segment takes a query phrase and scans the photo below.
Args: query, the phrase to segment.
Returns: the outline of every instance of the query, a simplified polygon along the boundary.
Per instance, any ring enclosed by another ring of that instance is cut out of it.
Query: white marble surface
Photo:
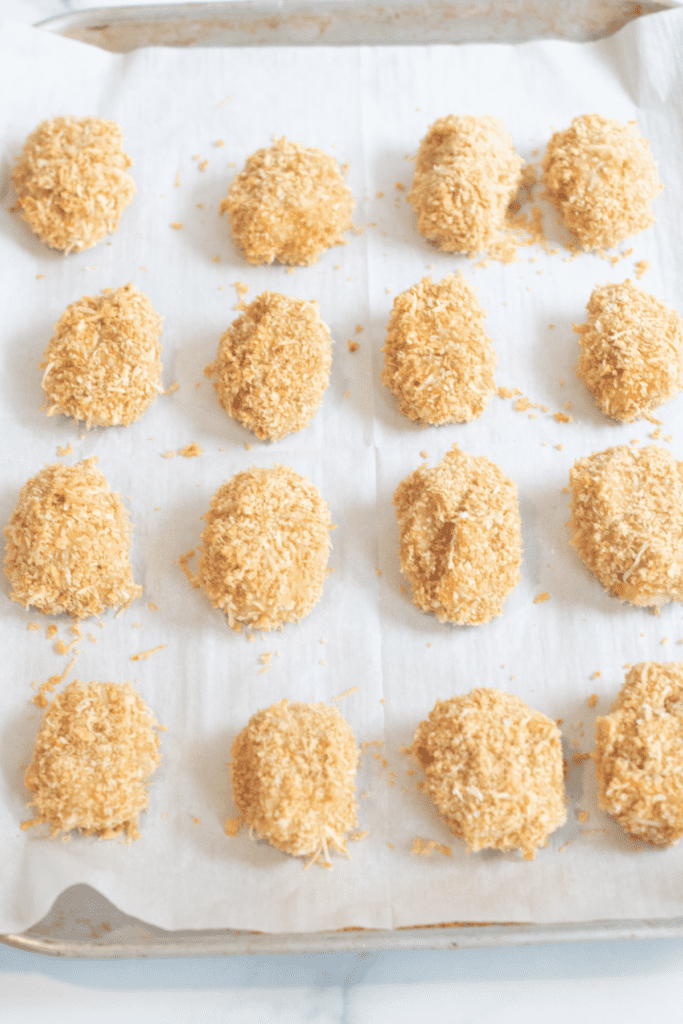
[[[656,1020],[680,1006],[683,987],[683,939],[673,939],[422,953],[339,954],[144,961],[68,961],[33,955],[0,945],[0,1019],[28,1024],[49,1019],[52,1024],[80,1024],[95,1019],[101,1024],[126,1020],[148,1024],[235,1022],[242,1024],[299,1024],[401,1024],[432,1016],[448,1024],[469,1021],[518,1024],[548,1019],[557,1024],[578,1020],[603,1024]],[[94,6],[89,0],[0,0],[0,13],[29,24]],[[109,0],[108,6],[122,6],[121,0]]]

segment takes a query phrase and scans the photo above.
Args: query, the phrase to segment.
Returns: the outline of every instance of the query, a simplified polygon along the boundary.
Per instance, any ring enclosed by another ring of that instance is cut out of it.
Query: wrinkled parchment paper
[[[683,11],[642,18],[601,43],[450,47],[144,50],[120,57],[7,21],[0,27],[0,78],[3,103],[0,232],[2,312],[0,347],[1,520],[6,524],[23,483],[72,442],[69,465],[91,454],[128,506],[135,527],[133,561],[145,595],[121,616],[85,622],[71,679],[132,680],[167,729],[139,841],[49,840],[18,825],[31,814],[22,780],[39,721],[30,686],[63,669],[75,651],[60,656],[44,633],[51,619],[17,606],[2,582],[3,682],[0,700],[0,931],[21,930],[41,918],[64,887],[86,881],[127,912],[164,928],[230,927],[276,931],[395,926],[448,921],[561,921],[683,914],[683,849],[654,850],[632,842],[597,808],[594,768],[571,754],[591,750],[593,717],[608,711],[629,662],[680,657],[683,616],[679,605],[664,607],[658,617],[609,598],[568,544],[566,484],[574,459],[616,443],[648,443],[652,424],[617,425],[600,414],[573,373],[579,347],[570,326],[585,320],[585,305],[595,284],[633,278],[637,260],[650,260],[642,285],[683,312],[683,239],[681,66]],[[656,157],[666,189],[656,201],[657,225],[620,248],[634,250],[615,265],[593,254],[572,259],[552,211],[543,206],[545,229],[560,250],[520,249],[518,263],[480,267],[466,257],[443,255],[419,236],[405,193],[412,179],[411,157],[430,123],[446,113],[491,113],[503,118],[525,160],[539,161],[552,130],[593,111],[623,120],[636,118]],[[468,856],[421,791],[410,761],[400,750],[437,700],[478,685],[505,688],[562,723],[567,760],[568,820],[533,863],[495,852]],[[197,545],[211,494],[237,470],[283,462],[311,478],[332,506],[333,569],[318,607],[298,625],[253,639],[234,633],[183,573],[177,557]],[[444,625],[413,607],[399,570],[392,493],[425,452],[433,465],[454,442],[501,465],[519,486],[525,552],[521,581],[498,620],[476,629]],[[235,814],[226,765],[232,740],[255,710],[282,698],[327,701],[357,686],[339,705],[366,748],[358,781],[360,828],[369,833],[329,870],[309,868],[241,832],[228,839],[222,823]],[[425,429],[403,418],[379,378],[385,327],[394,296],[429,273],[438,279],[459,267],[478,289],[499,358],[496,381],[549,408],[515,412],[512,402],[495,396],[479,421]],[[145,291],[163,317],[164,384],[181,384],[129,429],[85,429],[41,412],[40,356],[64,307],[80,297],[131,281]],[[336,341],[330,387],[311,427],[275,444],[262,444],[224,414],[203,371],[233,317],[238,279],[249,286],[248,301],[267,288],[317,300]],[[89,251],[65,257],[44,247],[11,209],[13,158],[39,120],[64,113],[99,115],[121,122],[138,192],[116,235]],[[326,150],[348,165],[359,230],[310,268],[252,267],[236,251],[218,207],[233,173],[276,133]],[[683,456],[683,397],[661,410],[668,447]],[[450,846],[452,856],[410,854],[416,836]],[[200,458],[161,458],[191,441],[203,447]],[[131,662],[131,655],[165,644],[147,660]],[[569,401],[573,423],[553,420]],[[58,618],[59,638],[70,641],[69,622]],[[268,671],[259,656],[273,653]]]

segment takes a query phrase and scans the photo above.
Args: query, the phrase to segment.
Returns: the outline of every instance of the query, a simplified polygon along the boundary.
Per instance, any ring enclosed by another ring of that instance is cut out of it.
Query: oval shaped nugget
[[[298,702],[283,701],[257,712],[234,740],[231,752],[232,793],[239,812],[250,829],[260,838],[266,839],[277,849],[295,856],[308,856],[328,862],[328,847],[346,853],[346,833],[357,826],[354,780],[358,763],[358,750],[350,727],[336,707]]]
[[[494,689],[478,688],[465,695],[437,702],[427,721],[420,722],[410,749],[424,770],[427,792],[453,834],[465,840],[468,853],[490,848],[502,850],[520,849],[527,860],[534,859],[536,850],[547,845],[547,836],[566,821],[561,738],[556,724],[542,713],[530,709],[519,697]]]
[[[576,371],[602,411],[620,421],[631,422],[637,418],[647,418],[661,405],[673,398],[683,389],[683,322],[675,311],[628,280],[621,284],[607,284],[594,289],[587,306],[588,318],[585,324],[573,327],[579,335],[580,354]]]
[[[588,114],[574,118],[569,128],[552,134],[542,161],[543,177],[547,195],[555,206],[565,227],[576,237],[581,248],[586,251],[615,246],[627,238],[643,231],[653,223],[652,202],[662,189],[647,141],[641,136],[636,124],[624,123],[596,114]]]
[[[615,818],[625,831],[633,837],[657,845],[673,845],[683,836],[683,662],[641,662],[630,669],[609,714],[595,719],[595,747],[592,756],[595,763],[599,789],[599,806]]]
[[[206,515],[196,581],[204,590],[211,603],[227,616],[230,627],[239,632],[243,623],[253,628],[270,630],[286,622],[295,622],[307,615],[320,598],[327,573],[327,563],[330,547],[329,532],[332,528],[328,506],[314,485],[287,466],[276,465],[272,468],[252,468],[235,475],[216,492]]]
[[[576,461],[570,473],[571,509],[569,524],[572,537],[571,542],[582,560],[609,592],[620,599],[639,606],[659,606],[671,600],[683,601],[683,463],[676,461],[671,453],[660,446],[652,445],[640,450],[622,444]]]
[[[480,252],[496,241],[505,219],[507,209],[521,184],[521,169],[523,161],[516,153],[510,136],[501,120],[493,116],[463,116],[449,115],[433,122],[419,147],[412,186],[407,198],[418,215],[418,229],[425,238],[435,242],[440,250],[448,252]]]
[[[284,264],[313,265],[325,250],[334,245],[345,245],[343,234],[353,226],[351,218],[355,202],[335,160],[318,147],[307,147],[280,137],[271,147],[260,149],[247,158],[244,170],[233,179],[225,199],[220,202],[220,213],[227,212],[234,240],[250,264],[272,263],[275,259]]]
[[[449,274],[435,285],[429,276],[395,298],[383,350],[385,357],[382,381],[396,396],[400,410],[411,419],[433,424],[470,421],[482,414],[495,388],[493,373],[498,362],[491,340],[484,332],[482,324],[486,315],[469,283],[458,270],[458,275]]]
[[[134,180],[127,172],[133,161],[122,149],[122,129],[116,122],[92,117],[63,116],[41,122],[25,143],[12,177],[18,197],[16,205],[33,232],[50,247],[68,252],[89,249],[108,234],[117,230],[121,214],[132,201],[136,190]]]
[[[54,329],[55,333],[46,347],[40,367],[45,370],[41,385],[46,393],[47,416],[63,413],[89,425],[128,425],[140,418],[163,389],[161,383],[160,343],[162,318],[155,312],[148,297],[130,283],[116,290],[104,289],[101,296],[86,296],[68,306]]]
[[[58,464],[48,465],[24,485],[5,532],[6,539],[5,572],[12,585],[11,598],[26,608],[33,606],[45,614],[67,614],[78,619],[101,613],[106,607],[126,606],[142,593],[142,587],[135,584],[129,559],[132,529],[127,512],[118,493],[111,491],[105,476],[96,466],[98,457],[91,457],[71,467]]]
[[[32,759],[24,781],[33,798],[31,804],[36,810],[36,818],[22,823],[22,829],[46,823],[51,826],[51,837],[78,828],[85,835],[94,835],[108,839],[125,832],[128,841],[138,838],[138,816],[149,804],[149,795],[145,782],[160,763],[158,724],[150,710],[130,683],[94,682],[86,683],[74,680],[55,696],[44,714],[35,742]]]
[[[422,465],[400,483],[393,498],[400,533],[399,554],[401,568],[411,583],[413,603],[425,612],[434,612],[439,620],[472,625],[484,623],[501,614],[503,602],[519,582],[522,547],[517,488],[514,482],[484,456],[474,457],[453,446],[434,469]]]
[[[221,405],[229,415],[251,430],[261,439],[276,440],[299,430],[309,422],[318,410],[329,382],[331,359],[330,331],[320,315],[317,303],[265,291],[251,303],[220,338],[216,361],[205,368],[205,375],[219,378],[213,383]]]

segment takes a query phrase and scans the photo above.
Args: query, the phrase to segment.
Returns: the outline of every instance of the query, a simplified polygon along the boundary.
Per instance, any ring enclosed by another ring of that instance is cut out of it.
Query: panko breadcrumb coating
[[[327,563],[330,547],[329,532],[332,528],[328,506],[314,485],[287,466],[276,465],[272,468],[252,468],[235,475],[216,492],[206,515],[196,580],[214,606],[224,612],[232,629],[239,632],[243,623],[257,629],[270,630],[288,622],[296,622],[308,614],[320,598],[327,573]]]
[[[524,161],[516,154],[511,138],[502,121],[495,116],[460,116],[450,115],[433,122],[419,147],[412,186],[407,198],[418,215],[418,229],[424,237],[435,242],[440,250],[448,252],[474,253],[485,250],[498,239],[507,211],[522,181],[521,168]]]
[[[16,205],[34,233],[50,247],[68,252],[89,249],[109,233],[116,232],[122,212],[131,203],[136,190],[134,181],[127,171],[133,161],[122,149],[122,129],[115,122],[92,117],[63,116],[42,122],[27,139],[12,176],[18,197]]]
[[[354,780],[358,763],[358,749],[351,729],[336,707],[298,702],[284,700],[256,713],[234,740],[231,752],[232,792],[237,809],[251,831],[285,853],[329,862],[328,848],[346,852],[346,833],[357,826]]]
[[[145,782],[160,763],[158,724],[150,710],[130,683],[96,682],[87,683],[75,680],[56,695],[44,714],[34,747],[33,756],[24,781],[33,798],[30,805],[35,807],[36,818],[22,823],[22,829],[46,823],[51,826],[51,836],[74,829],[106,839],[125,833],[129,841],[138,838],[138,815],[148,806],[149,798]]]
[[[561,740],[557,725],[542,713],[530,709],[519,697],[494,689],[478,688],[465,695],[437,702],[428,719],[419,724],[410,749],[425,772],[425,789],[454,834],[466,841],[468,853],[490,848],[506,851],[519,848],[527,861],[535,858],[536,849],[547,846],[547,836],[566,821]]]
[[[96,468],[97,456],[70,467],[58,463],[47,466],[24,485],[6,530],[5,572],[12,585],[11,599],[28,608],[33,606],[45,614],[66,613],[76,619],[99,614],[107,607],[126,606],[142,593],[142,587],[135,584],[129,559],[132,529],[127,512],[117,492],[111,492],[104,474]]]
[[[581,248],[586,251],[615,246],[627,238],[643,231],[654,222],[651,206],[653,200],[662,189],[647,140],[643,139],[635,122],[625,123],[596,114],[589,114],[574,118],[570,127],[552,135],[542,162],[543,178],[547,195],[556,207],[564,225],[576,237]]]
[[[503,602],[519,582],[522,547],[517,487],[498,467],[484,456],[473,457],[453,445],[438,465],[431,469],[423,464],[400,483],[393,498],[400,533],[399,554],[401,568],[411,583],[413,603],[425,612],[434,612],[439,620],[472,625],[482,624],[501,614]]]
[[[85,296],[67,307],[54,329],[55,333],[46,347],[40,367],[45,370],[41,385],[46,393],[47,415],[64,414],[90,425],[128,425],[140,418],[162,389],[161,380],[160,343],[162,318],[155,312],[148,297],[130,283],[116,290],[104,289],[101,296]]]
[[[640,450],[623,444],[576,461],[570,473],[571,505],[570,525],[573,545],[581,558],[606,589],[622,600],[640,606],[659,606],[671,600],[683,601],[683,463],[677,462],[669,451],[654,444]]]
[[[650,416],[659,406],[676,396],[683,387],[683,323],[677,312],[626,279],[623,284],[606,284],[593,290],[587,307],[589,315],[587,322],[573,328],[579,336],[580,354],[576,372],[593,396],[600,409],[617,420],[631,422],[637,418]]]
[[[334,245],[345,245],[343,234],[353,226],[351,216],[356,204],[341,175],[337,162],[318,147],[306,147],[295,142],[287,142],[284,137],[275,140],[271,147],[258,150],[247,159],[244,170],[233,179],[226,197],[220,204],[220,213],[227,212],[235,243],[241,249],[249,263],[256,265],[275,261],[292,265],[311,265],[317,261],[322,252]]]
[[[612,706],[612,713],[595,720],[596,745],[592,757],[595,762],[599,788],[599,805],[617,820],[632,837],[657,845],[672,845],[683,836],[683,662],[660,663],[643,662],[633,666],[627,673],[624,684]]]
[[[385,358],[381,381],[396,395],[401,412],[411,419],[433,424],[470,421],[482,414],[495,388],[493,373],[498,362],[490,338],[485,334],[482,324],[486,315],[472,287],[458,270],[458,275],[450,274],[434,285],[429,276],[395,298],[384,347]]]
[[[309,422],[318,410],[329,381],[331,350],[330,332],[320,315],[317,303],[266,291],[255,299],[220,338],[217,360],[205,368],[205,375],[218,378],[214,383],[221,405],[229,415],[254,432],[260,439],[276,440],[299,430]]]

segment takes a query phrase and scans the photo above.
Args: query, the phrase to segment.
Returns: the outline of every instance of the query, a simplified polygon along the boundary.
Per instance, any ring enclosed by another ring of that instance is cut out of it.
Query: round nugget
[[[400,533],[399,554],[401,568],[411,583],[413,603],[425,612],[434,612],[439,620],[471,625],[482,624],[501,614],[503,602],[519,582],[522,547],[517,488],[514,482],[484,456],[474,457],[453,446],[432,470],[423,464],[400,483],[393,498]]]
[[[163,388],[161,382],[160,343],[162,318],[155,312],[148,297],[129,284],[114,291],[105,288],[101,296],[85,296],[67,307],[54,329],[55,333],[46,347],[40,367],[45,370],[41,385],[46,393],[47,416],[62,413],[90,425],[128,425],[140,418]]]
[[[547,836],[566,821],[561,738],[556,724],[542,713],[530,709],[519,697],[494,689],[478,688],[465,695],[437,702],[428,719],[419,724],[410,749],[425,772],[425,789],[454,834],[466,841],[468,853],[490,848],[502,850],[520,849],[527,860],[534,859],[536,850],[547,845]]]
[[[320,598],[327,573],[327,563],[330,547],[329,532],[332,528],[328,506],[314,485],[287,466],[276,465],[271,469],[253,467],[234,476],[217,491],[204,518],[207,524],[204,530],[196,580],[214,606],[224,612],[232,629],[239,632],[242,624],[269,631],[287,622],[297,622],[309,613]]]
[[[265,291],[251,303],[220,338],[217,359],[205,369],[206,375],[219,378],[213,383],[221,405],[229,415],[254,432],[260,439],[277,440],[304,427],[317,412],[328,384],[331,361],[330,331],[320,315],[317,303]]]
[[[450,274],[436,284],[428,277],[395,298],[384,347],[385,358],[381,381],[396,395],[401,412],[413,420],[434,424],[470,421],[482,414],[495,388],[493,373],[498,362],[490,338],[485,334],[482,324],[486,315],[474,291],[459,270],[457,275]]]
[[[256,713],[234,740],[231,752],[232,793],[238,810],[250,830],[281,851],[296,856],[308,856],[328,862],[328,847],[346,853],[346,833],[357,826],[354,780],[358,764],[358,750],[350,727],[336,707],[298,702],[284,700]]]
[[[12,176],[18,197],[16,205],[34,233],[49,246],[69,253],[90,248],[107,235],[117,230],[121,214],[131,202],[136,190],[134,181],[127,171],[133,161],[122,149],[122,129],[115,122],[92,117],[81,118],[66,116],[43,121],[27,139]]]
[[[51,826],[51,837],[77,828],[85,835],[95,835],[108,839],[125,832],[128,840],[139,838],[138,825],[139,813],[148,807],[149,797],[145,782],[160,763],[158,724],[150,710],[130,683],[94,682],[86,683],[75,680],[56,695],[45,712],[34,746],[33,756],[24,781],[33,798],[30,805],[36,808],[36,818],[22,823],[22,829],[46,823]]]
[[[627,673],[624,684],[612,706],[612,713],[595,720],[596,745],[592,757],[595,762],[599,788],[599,806],[613,816],[632,837],[657,845],[673,845],[683,836],[683,662],[664,663],[642,662],[632,667]]]
[[[571,513],[569,523],[573,545],[584,562],[608,591],[621,600],[640,606],[659,606],[672,600],[683,601],[683,462],[677,462],[669,451],[654,444],[640,450],[624,445],[607,449],[576,461],[570,473]]]
[[[45,614],[66,613],[76,619],[99,614],[107,607],[126,606],[142,593],[142,587],[135,584],[129,559],[132,529],[127,512],[117,492],[112,493],[103,473],[96,468],[97,457],[91,457],[71,467],[58,464],[48,465],[24,485],[5,532],[6,539],[5,572],[12,585],[11,599],[27,608],[33,606]]]
[[[677,313],[627,279],[623,284],[610,284],[598,287],[592,293],[587,307],[589,315],[586,323],[573,328],[579,335],[580,355],[576,372],[593,396],[600,409],[617,420],[631,422],[637,418],[647,418],[662,404],[676,396],[683,388],[683,323]]]
[[[345,245],[343,234],[353,226],[351,218],[356,203],[340,172],[337,162],[318,147],[306,147],[294,142],[287,142],[283,136],[270,147],[259,150],[247,158],[245,169],[233,179],[226,197],[220,204],[220,213],[227,211],[234,240],[250,264],[272,263],[275,259],[284,264],[313,265],[325,250],[334,245]]]
[[[418,215],[418,229],[424,237],[435,242],[440,250],[448,252],[480,252],[497,240],[505,219],[507,209],[520,185],[522,160],[516,153],[510,136],[501,120],[493,116],[458,116],[450,115],[433,122],[419,147],[412,186],[407,198]]]
[[[596,114],[589,114],[574,118],[570,128],[556,132],[552,135],[542,162],[543,178],[547,195],[556,207],[564,226],[575,235],[581,248],[586,251],[615,246],[623,240],[644,230],[654,222],[651,206],[653,200],[663,188],[659,183],[656,165],[649,150],[647,139],[643,139],[635,123],[624,123]]]

